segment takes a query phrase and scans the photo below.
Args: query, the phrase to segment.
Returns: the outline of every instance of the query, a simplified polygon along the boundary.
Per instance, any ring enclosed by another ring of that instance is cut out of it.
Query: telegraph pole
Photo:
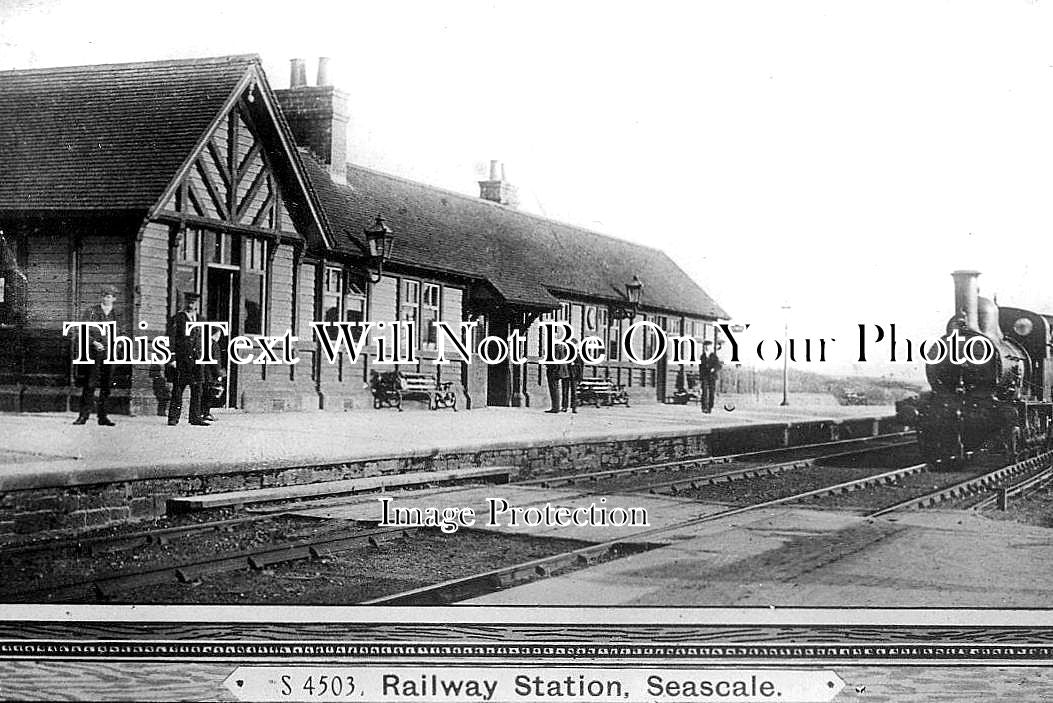
[[[781,307],[784,312],[784,339],[783,360],[784,358],[782,383],[783,397],[780,405],[785,407],[789,405],[788,400],[788,368],[789,348],[788,325],[788,317],[790,309],[790,305],[785,305]]]

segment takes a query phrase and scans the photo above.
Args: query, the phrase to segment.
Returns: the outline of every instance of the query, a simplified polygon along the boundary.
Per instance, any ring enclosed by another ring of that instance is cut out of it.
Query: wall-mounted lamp
[[[366,238],[369,257],[367,265],[371,282],[377,283],[381,280],[384,262],[390,257],[393,245],[394,237],[391,229],[387,226],[383,217],[378,214],[373,227],[362,229]],[[371,270],[375,267],[377,269],[376,274]]]
[[[622,305],[616,305],[611,307],[611,314],[612,318],[617,320],[626,319],[632,320],[636,315],[638,311],[641,299],[643,285],[638,276],[634,275],[630,283],[625,284],[626,296],[626,303]]]

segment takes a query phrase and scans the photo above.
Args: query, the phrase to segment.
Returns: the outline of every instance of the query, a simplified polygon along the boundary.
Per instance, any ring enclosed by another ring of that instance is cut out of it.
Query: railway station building
[[[131,336],[161,336],[186,291],[200,294],[203,318],[228,322],[232,333],[249,336],[296,334],[298,365],[230,365],[225,405],[250,411],[341,410],[371,406],[370,374],[393,367],[378,363],[371,348],[353,365],[345,355],[332,364],[325,360],[310,327],[311,321],[416,321],[419,370],[455,384],[464,406],[548,406],[544,369],[537,361],[539,323],[544,319],[567,319],[578,336],[595,335],[607,340],[608,361],[585,371],[627,386],[633,401],[665,401],[677,388],[694,384],[694,370],[660,360],[649,367],[632,364],[619,346],[629,311],[673,334],[712,339],[725,312],[663,252],[518,210],[513,189],[496,163],[476,198],[363,168],[347,152],[348,99],[327,80],[323,60],[316,85],[307,85],[304,62],[293,60],[290,88],[273,90],[256,55],[0,72],[0,146],[5,174],[0,181],[0,349],[0,411],[65,410],[76,402],[72,361],[73,340],[62,333],[63,322],[79,320],[104,286],[117,286],[121,332]],[[527,335],[528,363],[487,364],[469,358],[435,366],[435,321],[479,321],[479,333],[504,337],[515,329]],[[115,413],[160,414],[168,400],[160,366],[122,366],[111,399]],[[378,228],[378,214],[393,237],[389,257],[373,257],[365,231]],[[644,284],[638,306],[630,305],[628,288],[636,279]]]

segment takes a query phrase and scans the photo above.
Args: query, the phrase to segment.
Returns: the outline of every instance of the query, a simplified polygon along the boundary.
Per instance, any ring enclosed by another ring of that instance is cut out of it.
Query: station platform
[[[165,514],[165,501],[172,496],[260,488],[418,471],[445,470],[471,466],[513,466],[525,477],[572,470],[603,469],[666,460],[686,455],[708,455],[875,434],[884,422],[892,429],[893,408],[808,403],[806,398],[788,407],[740,404],[731,396],[711,414],[702,414],[697,406],[651,404],[628,407],[582,407],[578,413],[549,414],[538,408],[486,408],[457,412],[420,409],[256,414],[225,412],[212,426],[168,425],[162,416],[115,417],[116,427],[72,426],[73,413],[0,414],[0,538],[48,529],[83,528]]]

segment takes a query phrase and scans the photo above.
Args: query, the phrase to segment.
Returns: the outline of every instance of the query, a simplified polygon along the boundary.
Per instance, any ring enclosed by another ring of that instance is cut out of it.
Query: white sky
[[[664,249],[735,317],[770,337],[781,337],[784,304],[791,305],[794,330],[844,339],[843,357],[856,351],[849,339],[856,322],[896,322],[904,336],[934,335],[952,312],[951,269],[979,268],[983,294],[997,293],[1000,302],[1053,312],[1050,284],[1053,174],[1053,23],[1049,3],[1038,0],[947,0],[652,2],[286,2],[186,0],[175,3],[0,0],[0,69],[259,52],[273,87],[288,85],[288,58],[304,57],[312,83],[316,56],[331,55],[333,81],[351,95],[351,161],[475,195],[489,158],[503,159],[527,209]]]

